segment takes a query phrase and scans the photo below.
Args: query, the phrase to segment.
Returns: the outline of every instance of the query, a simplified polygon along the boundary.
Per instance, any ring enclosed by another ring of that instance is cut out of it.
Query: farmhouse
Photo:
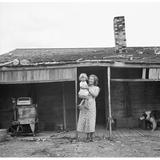
[[[139,126],[138,119],[142,112],[149,109],[158,109],[160,105],[160,47],[126,47],[125,24],[124,15],[113,19],[115,42],[115,47],[111,48],[46,48],[16,49],[0,56],[0,128],[8,128],[13,118],[13,106],[12,102],[13,98],[24,97],[30,97],[33,99],[33,103],[37,105],[39,124],[39,128],[41,131],[48,130],[55,130],[59,126],[66,130],[76,129],[78,117],[78,112],[77,105],[80,101],[77,95],[79,88],[79,83],[78,78],[81,73],[94,74],[98,76],[99,80],[100,93],[96,101],[97,105],[96,106],[97,111],[96,126],[104,127],[109,125],[110,136],[112,129],[112,120],[115,119],[116,125],[119,128],[134,128]]]
[[[32,97],[33,101],[38,105],[38,109],[39,127],[41,131],[48,130],[55,130],[56,126],[62,124],[64,128],[69,130],[76,129],[78,114],[77,104],[79,103],[79,98],[76,96],[79,89],[79,85],[78,77],[80,73],[84,72],[89,75],[94,74],[99,77],[99,86],[101,89],[99,96],[97,98],[97,126],[105,127],[109,116],[117,120],[117,127],[130,128],[138,127],[138,118],[143,111],[149,109],[158,109],[160,105],[160,47],[127,47],[126,52],[121,54],[115,52],[115,48],[68,48],[24,49],[17,49],[5,54],[0,55],[0,128],[5,128],[9,127],[13,114],[12,101],[12,97],[16,98],[26,96]]]

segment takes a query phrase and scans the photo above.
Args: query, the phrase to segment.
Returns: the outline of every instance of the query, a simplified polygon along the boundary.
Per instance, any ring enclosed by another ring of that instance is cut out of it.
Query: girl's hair
[[[86,73],[81,73],[79,77],[80,82],[83,77],[87,80],[88,80],[88,77]]]
[[[92,74],[88,77],[93,77],[94,79],[94,85],[97,86],[98,84],[98,77],[96,75]]]

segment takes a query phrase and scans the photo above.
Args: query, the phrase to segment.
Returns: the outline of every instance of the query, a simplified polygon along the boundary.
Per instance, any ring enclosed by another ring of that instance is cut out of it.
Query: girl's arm
[[[88,99],[90,97],[88,96],[79,95],[79,98],[84,99]]]
[[[84,89],[88,89],[88,86],[82,86],[79,88]]]

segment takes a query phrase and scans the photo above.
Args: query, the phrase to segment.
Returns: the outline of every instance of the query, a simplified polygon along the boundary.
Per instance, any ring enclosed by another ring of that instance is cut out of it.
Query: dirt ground
[[[85,137],[82,133],[78,142],[75,138],[75,132],[70,132],[66,133],[44,133],[38,136],[34,137],[8,137],[7,141],[0,143],[0,157],[160,157],[160,137],[156,136],[141,136],[143,135],[135,136],[130,136],[114,137],[110,140],[102,136],[94,136],[94,142],[88,142],[90,143],[85,142]]]

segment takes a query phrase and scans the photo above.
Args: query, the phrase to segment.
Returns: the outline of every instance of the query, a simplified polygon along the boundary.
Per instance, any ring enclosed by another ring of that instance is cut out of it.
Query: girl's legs
[[[87,133],[87,140],[91,139],[90,138],[90,133]]]
[[[94,132],[91,132],[90,135],[90,140],[92,143],[93,139],[93,136]]]
[[[84,99],[82,99],[79,105],[77,106],[79,106],[83,105],[84,101]]]
[[[85,140],[90,141],[92,142],[93,140],[93,136],[94,132],[89,132],[91,133],[87,133],[87,139]]]
[[[91,141],[90,140],[90,133],[87,133],[86,143],[87,142]]]

